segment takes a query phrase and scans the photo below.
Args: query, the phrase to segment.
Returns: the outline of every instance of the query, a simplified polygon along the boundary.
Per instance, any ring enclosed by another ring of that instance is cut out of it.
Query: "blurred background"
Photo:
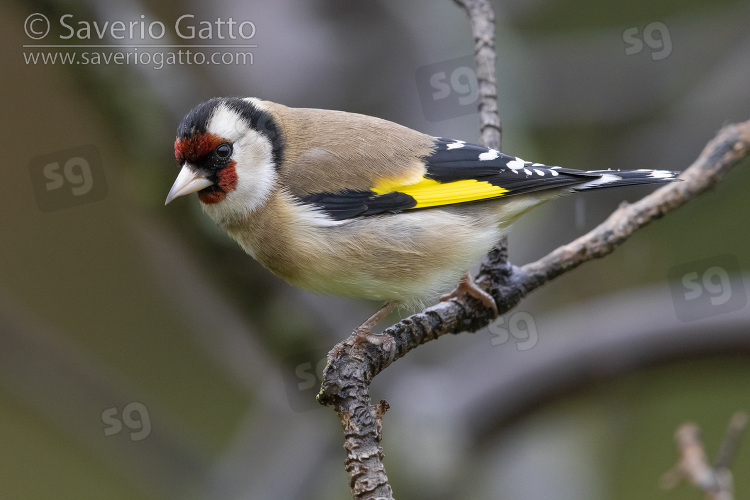
[[[194,195],[163,206],[178,169],[173,158],[174,131],[181,117],[197,103],[217,95],[255,96],[293,106],[339,109],[382,117],[433,135],[475,141],[479,138],[470,28],[464,12],[449,0],[309,1],[4,1],[0,30],[5,147],[0,207],[0,499],[349,499],[339,419],[314,401],[326,352],[374,311],[380,304],[311,294],[291,288],[260,267],[202,214]],[[750,166],[746,160],[712,191],[639,232],[612,255],[567,274],[540,290],[483,332],[440,339],[399,360],[374,381],[373,398],[391,403],[384,421],[385,462],[397,499],[699,499],[703,495],[688,486],[662,492],[658,478],[678,460],[672,434],[683,421],[699,423],[708,453],[714,455],[733,411],[750,408],[749,217]],[[750,3],[727,0],[632,1],[496,0],[499,106],[504,125],[503,150],[532,161],[581,169],[634,168],[686,169],[723,124],[750,119]],[[637,201],[650,187],[588,193],[547,204],[522,218],[510,236],[511,261],[521,266],[596,226],[624,200]],[[750,498],[750,445],[741,448],[734,466],[737,498]]]

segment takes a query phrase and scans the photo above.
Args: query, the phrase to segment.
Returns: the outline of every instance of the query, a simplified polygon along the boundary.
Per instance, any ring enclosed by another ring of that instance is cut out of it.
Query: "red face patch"
[[[205,204],[214,204],[224,200],[226,196],[226,193],[212,186],[198,192],[198,196],[201,202]]]
[[[222,169],[217,175],[218,179],[218,183],[202,190],[198,192],[199,199],[205,204],[214,204],[224,200],[227,192],[236,189],[238,178],[235,166],[237,162],[231,161],[228,166]]]
[[[178,163],[182,164],[186,161],[192,163],[196,163],[202,158],[211,153],[223,140],[219,135],[211,133],[201,133],[197,132],[191,136],[186,138],[177,138],[174,145],[175,153],[175,157]]]
[[[218,180],[217,186],[222,189],[225,193],[236,189],[237,184],[238,180],[238,176],[235,168],[236,162],[232,160],[228,165],[217,174]]]

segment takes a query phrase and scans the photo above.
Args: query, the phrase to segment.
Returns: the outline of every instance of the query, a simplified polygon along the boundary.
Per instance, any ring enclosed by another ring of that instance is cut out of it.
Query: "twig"
[[[495,69],[496,52],[495,47],[495,13],[488,0],[453,0],[466,11],[470,19],[475,45],[474,49],[476,73],[479,90],[478,108],[480,116],[480,128],[482,144],[490,148],[500,150],[502,142],[502,126],[498,111]]]
[[[731,418],[724,441],[723,441],[713,465],[715,469],[728,468],[734,457],[743,433],[748,423],[748,417],[746,413],[742,412],[736,412]]]
[[[742,433],[747,423],[747,415],[739,411],[733,415],[723,443],[713,467],[709,465],[702,443],[699,437],[699,429],[697,425],[692,423],[687,423],[680,426],[675,434],[675,438],[681,457],[677,465],[662,476],[660,483],[663,489],[672,489],[686,479],[707,493],[707,500],[733,500],[733,488],[732,475],[729,469],[731,460],[738,445]]]
[[[329,354],[318,399],[321,404],[334,406],[345,431],[346,466],[354,499],[393,499],[392,492],[383,463],[383,451],[381,447],[381,418],[387,405],[372,405],[369,390],[371,380],[390,363],[420,345],[443,335],[477,331],[494,321],[494,314],[474,298],[465,296],[437,304],[386,329],[383,334],[392,336],[394,342],[376,344],[360,342],[354,334],[336,346]],[[491,293],[496,301],[499,314],[505,314],[519,303],[521,299],[550,280],[586,262],[609,254],[637,230],[713,187],[733,167],[750,153],[750,121],[723,127],[707,145],[699,157],[680,177],[686,182],[668,184],[633,205],[623,204],[603,223],[587,234],[559,248],[540,260],[520,268],[507,261],[507,246],[501,243],[488,254],[475,281]],[[480,0],[454,0],[469,13],[475,35],[478,70],[478,77],[481,81],[480,119],[482,124],[482,140],[485,145],[500,148],[500,122],[497,112],[494,76],[494,16],[489,2]]]

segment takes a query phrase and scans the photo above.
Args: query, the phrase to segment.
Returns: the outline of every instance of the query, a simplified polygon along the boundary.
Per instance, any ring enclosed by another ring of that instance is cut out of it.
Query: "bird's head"
[[[277,177],[276,170],[281,161],[282,139],[278,125],[271,114],[263,106],[262,101],[252,98],[214,98],[195,107],[183,119],[178,128],[174,147],[176,160],[181,169],[166,199],[165,205],[178,197],[196,192],[205,209],[222,217],[235,216],[249,212],[263,204],[273,190]]]

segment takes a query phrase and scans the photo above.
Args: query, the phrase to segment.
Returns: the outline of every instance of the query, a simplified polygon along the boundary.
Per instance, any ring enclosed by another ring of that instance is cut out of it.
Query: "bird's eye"
[[[231,143],[222,143],[216,147],[215,152],[219,158],[225,159],[230,157],[233,149]]]

